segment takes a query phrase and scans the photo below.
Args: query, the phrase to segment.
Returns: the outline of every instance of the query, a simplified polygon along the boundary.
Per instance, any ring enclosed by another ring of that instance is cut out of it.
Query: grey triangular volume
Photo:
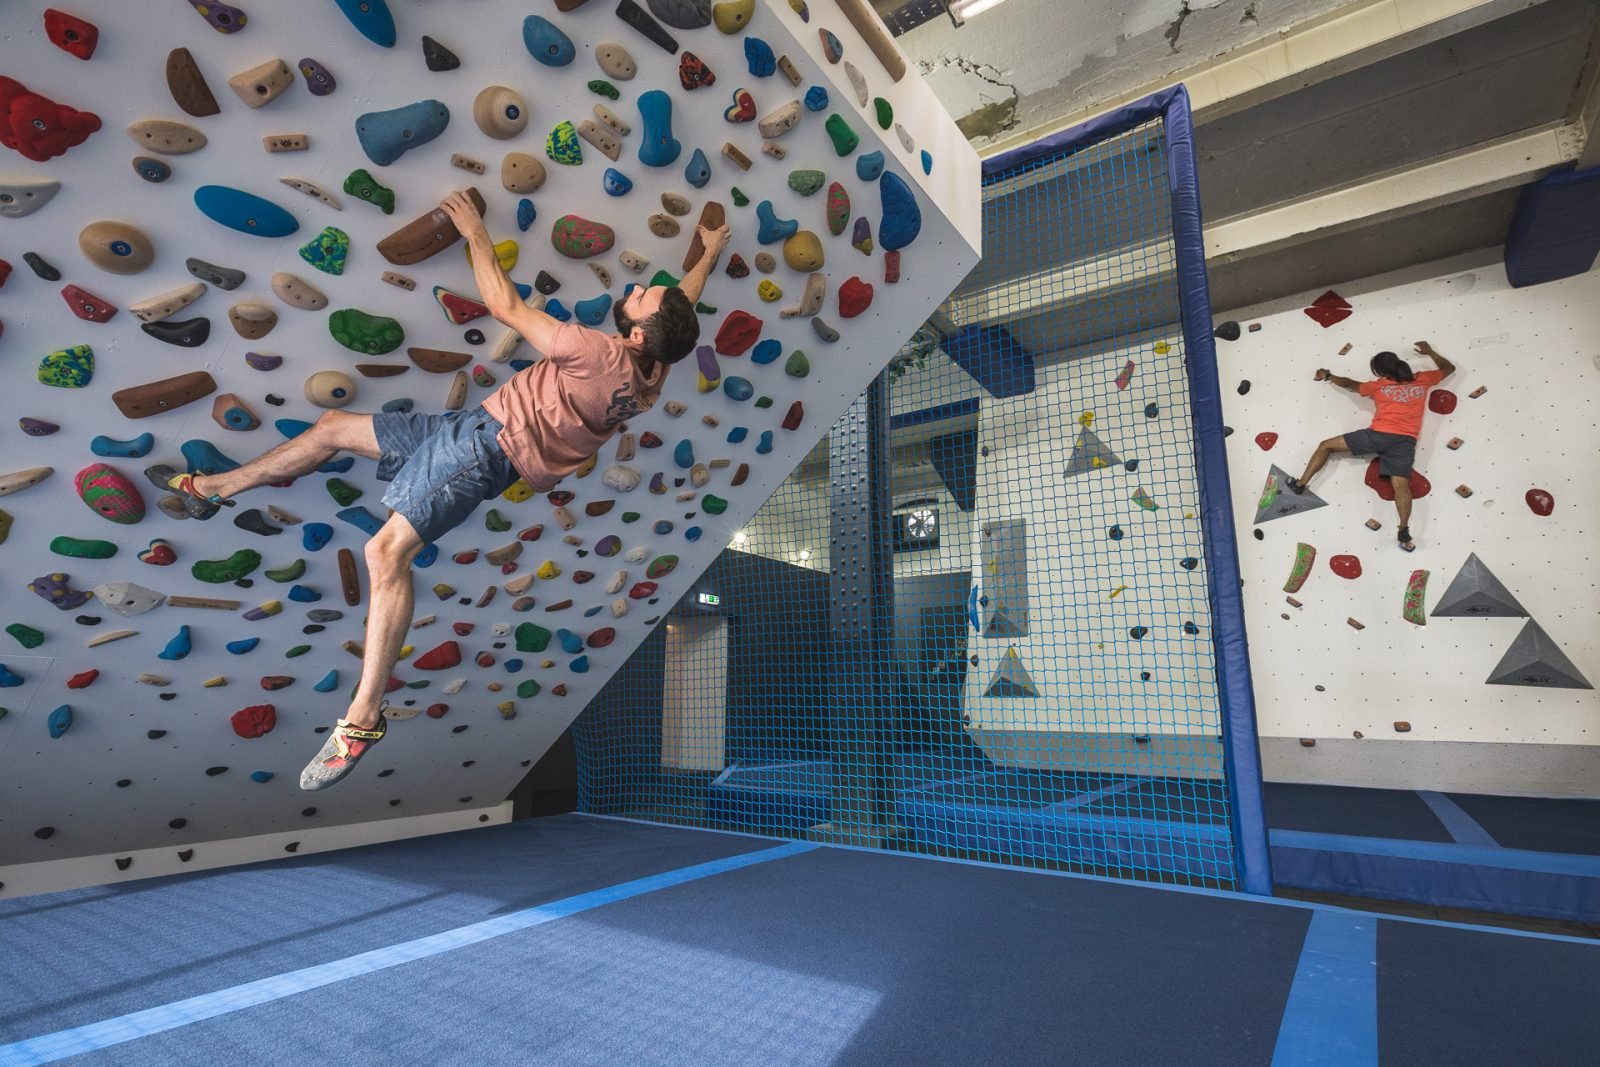
[[[1288,487],[1289,475],[1274,464],[1270,468],[1269,474],[1258,502],[1258,507],[1254,523],[1258,524],[1326,506],[1326,502],[1308,488],[1303,494],[1296,494]]]
[[[1120,458],[1095,434],[1085,426],[1080,432],[1068,465],[1063,475],[1070,478],[1083,473],[1110,468],[1122,464]]]
[[[1009,636],[1025,636],[1027,632],[1025,627],[1013,619],[1005,606],[1001,604],[995,611],[984,631],[984,635],[990,637]]]
[[[1537,623],[1530,618],[1488,678],[1486,684],[1509,685],[1550,688],[1589,689],[1594,688],[1576,667]]]
[[[1034,683],[1021,661],[1013,645],[1007,651],[984,693],[986,697],[1037,697],[1038,693]]]
[[[1528,613],[1510,592],[1475,554],[1470,554],[1430,614],[1434,617],[1528,617]]]

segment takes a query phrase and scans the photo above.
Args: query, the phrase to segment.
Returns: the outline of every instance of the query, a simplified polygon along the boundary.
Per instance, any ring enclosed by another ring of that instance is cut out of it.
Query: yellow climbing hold
[[[1109,598],[1114,599],[1127,588],[1124,584],[1123,586],[1119,586],[1109,594]]]
[[[1087,428],[1091,428],[1095,420],[1095,414],[1091,411],[1086,411],[1081,413],[1078,419],[1080,426]]]
[[[204,681],[201,685],[205,688],[212,688],[227,686],[227,679],[223,676],[215,676]]]
[[[517,264],[519,257],[519,246],[515,240],[507,239],[493,244],[492,248],[502,271],[510,272]],[[464,251],[469,264],[472,258],[469,244]]]
[[[519,478],[508,487],[501,495],[506,500],[515,503],[520,503],[530,499],[534,494],[532,487],[524,480]]]
[[[1153,344],[1153,351],[1157,354],[1167,354],[1171,349],[1170,344],[1164,341],[1160,341]]]
[[[557,564],[552,560],[546,560],[536,571],[537,577],[544,580],[550,580],[556,578],[561,574],[561,570]]]
[[[401,647],[398,654],[397,659],[401,661],[407,660],[414,653],[414,645],[406,644]]]

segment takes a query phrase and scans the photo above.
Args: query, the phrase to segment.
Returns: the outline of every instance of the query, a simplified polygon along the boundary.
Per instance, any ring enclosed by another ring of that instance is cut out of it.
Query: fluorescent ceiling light
[[[959,20],[965,20],[988,10],[1003,2],[1003,0],[953,0],[949,5],[950,13]]]

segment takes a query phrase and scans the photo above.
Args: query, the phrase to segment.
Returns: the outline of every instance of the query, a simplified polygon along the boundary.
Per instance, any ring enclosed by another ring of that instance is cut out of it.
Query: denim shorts
[[[1405,477],[1411,475],[1414,465],[1417,440],[1409,436],[1373,430],[1369,428],[1343,434],[1346,445],[1354,455],[1376,454],[1379,458],[1379,474],[1383,477]]]
[[[481,501],[494,498],[517,480],[517,473],[496,439],[502,425],[480,406],[473,409],[433,414],[412,411],[374,414],[373,428],[380,451],[377,478],[391,483],[382,502],[393,511],[405,516],[426,543],[431,543],[466,519]]]

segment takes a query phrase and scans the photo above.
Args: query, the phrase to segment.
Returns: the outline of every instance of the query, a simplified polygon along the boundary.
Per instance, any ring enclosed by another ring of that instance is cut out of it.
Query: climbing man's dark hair
[[[1376,354],[1371,361],[1372,372],[1380,377],[1400,382],[1411,382],[1415,376],[1410,366],[1395,353],[1391,351],[1383,351]]]
[[[645,338],[642,348],[644,355],[660,363],[672,365],[689,355],[699,339],[700,323],[693,303],[678,286],[668,288],[658,309],[641,325]]]

